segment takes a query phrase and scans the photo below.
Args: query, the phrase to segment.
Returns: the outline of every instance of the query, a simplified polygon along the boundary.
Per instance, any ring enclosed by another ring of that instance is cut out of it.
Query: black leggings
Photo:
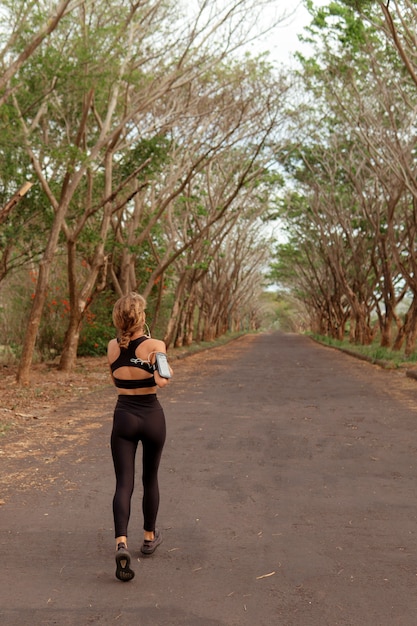
[[[144,522],[144,531],[154,532],[159,503],[158,469],[166,435],[165,419],[163,410],[155,394],[148,395],[119,395],[114,413],[113,426],[111,437],[111,447],[116,478],[116,488],[113,501],[113,509],[115,529],[115,537],[126,536],[130,517],[131,499],[134,487],[135,469],[135,459],[138,442],[142,441],[143,452],[142,465],[142,473],[143,493],[142,506]]]

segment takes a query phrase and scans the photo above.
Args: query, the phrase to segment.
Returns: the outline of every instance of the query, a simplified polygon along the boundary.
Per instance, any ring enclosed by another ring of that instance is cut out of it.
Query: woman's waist
[[[149,396],[156,395],[157,385],[147,388],[137,388],[127,389],[119,388],[117,389],[118,393],[118,397],[128,396],[132,397],[133,396]]]

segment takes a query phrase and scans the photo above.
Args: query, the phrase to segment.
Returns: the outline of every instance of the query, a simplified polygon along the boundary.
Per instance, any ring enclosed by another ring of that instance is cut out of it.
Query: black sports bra
[[[152,374],[152,376],[144,379],[122,379],[113,377],[116,388],[131,389],[152,387],[157,386],[153,375],[154,371],[154,366],[148,362],[142,360],[136,356],[135,352],[138,346],[148,339],[145,335],[129,342],[127,348],[121,349],[120,354],[118,357],[110,366],[112,373],[117,369],[121,367],[136,367]]]

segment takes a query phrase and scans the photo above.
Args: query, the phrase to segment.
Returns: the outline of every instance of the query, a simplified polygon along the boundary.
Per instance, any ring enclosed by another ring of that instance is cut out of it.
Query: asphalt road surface
[[[305,337],[278,333],[244,337],[227,345],[174,362],[175,374],[172,384],[158,394],[167,414],[168,436],[160,471],[161,504],[158,523],[165,540],[152,557],[138,558],[143,526],[140,510],[141,488],[139,473],[133,502],[129,541],[136,577],[129,584],[116,580],[111,505],[115,482],[108,444],[116,390],[109,387],[66,406],[63,418],[74,424],[74,434],[50,442],[50,455],[26,465],[26,489],[15,478],[0,509],[0,625],[5,626],[338,626],[413,626],[417,625],[416,438],[417,382],[396,371],[387,371],[318,344]],[[8,471],[7,457],[2,456],[0,470]],[[83,423],[84,437],[76,437]]]

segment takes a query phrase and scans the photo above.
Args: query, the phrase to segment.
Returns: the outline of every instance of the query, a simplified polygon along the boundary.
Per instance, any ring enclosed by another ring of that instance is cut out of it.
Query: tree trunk
[[[107,269],[107,260],[104,253],[104,246],[110,226],[112,210],[111,201],[105,204],[100,226],[99,239],[94,251],[94,256],[88,274],[81,287],[79,287],[80,279],[77,270],[76,241],[68,231],[67,236],[68,279],[70,298],[70,322],[66,332],[63,350],[59,365],[60,371],[70,371],[75,368],[81,325],[87,308],[92,299],[95,290],[103,289],[105,285],[105,279],[99,288],[97,282],[100,272],[103,268]],[[110,148],[106,153],[105,160],[105,176],[104,193],[106,198],[111,197],[112,183],[112,163],[113,153]]]
[[[405,356],[409,357],[414,353],[417,334],[417,299],[415,294],[407,316],[406,333]]]
[[[405,340],[406,341],[405,354],[410,357],[414,349],[417,333],[417,293],[413,293],[413,298],[408,310],[405,315],[403,324],[398,329],[397,335],[392,349],[395,351],[400,351]]]
[[[24,385],[28,385],[30,381],[30,373],[36,341],[49,284],[49,277],[51,268],[59,238],[60,231],[67,209],[67,203],[61,203],[55,215],[47,246],[42,259],[39,265],[39,271],[34,298],[24,339],[22,353],[17,374],[17,382]]]
[[[398,330],[392,349],[394,350],[392,351],[400,351],[404,342],[405,337],[406,333],[405,328],[407,316],[407,313],[405,316],[404,322],[400,327]]]
[[[70,322],[65,335],[64,344],[59,364],[59,369],[63,371],[68,372],[74,369],[76,362],[80,331],[84,315],[84,311],[82,312],[78,309],[73,308],[71,312]]]
[[[181,310],[181,302],[183,294],[185,289],[186,277],[186,273],[184,272],[181,277],[176,289],[175,297],[173,306],[172,306],[170,318],[167,325],[167,329],[164,337],[164,341],[167,347],[173,343],[176,333],[178,325],[178,321]]]

